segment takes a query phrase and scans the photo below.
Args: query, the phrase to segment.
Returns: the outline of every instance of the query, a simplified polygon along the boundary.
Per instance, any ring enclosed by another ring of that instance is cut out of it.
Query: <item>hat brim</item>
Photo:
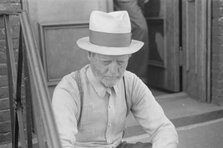
[[[130,45],[127,47],[113,47],[101,46],[93,44],[89,41],[89,37],[84,37],[77,40],[77,44],[80,48],[88,51],[105,55],[122,55],[131,54],[136,52],[142,48],[144,44],[143,42],[135,40],[132,40]]]

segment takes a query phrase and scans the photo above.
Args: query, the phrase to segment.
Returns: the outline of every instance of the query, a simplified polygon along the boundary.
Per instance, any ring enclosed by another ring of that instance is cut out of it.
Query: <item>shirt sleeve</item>
[[[76,142],[75,136],[77,133],[77,121],[76,119],[78,111],[78,102],[74,99],[78,97],[77,96],[74,92],[72,93],[68,90],[72,88],[69,85],[69,84],[61,82],[55,89],[53,95],[52,102],[52,106],[56,122],[59,134],[59,137],[63,148],[73,148],[74,146],[75,140]]]
[[[130,97],[132,100],[132,112],[135,118],[138,122],[143,128],[152,138],[152,140],[153,148],[165,148],[169,146],[170,145],[176,145],[178,142],[178,136],[176,130],[174,126],[171,122],[166,116],[162,108],[155,99],[148,87],[136,76],[134,74],[131,81],[128,81],[132,83],[131,85],[130,83]]]

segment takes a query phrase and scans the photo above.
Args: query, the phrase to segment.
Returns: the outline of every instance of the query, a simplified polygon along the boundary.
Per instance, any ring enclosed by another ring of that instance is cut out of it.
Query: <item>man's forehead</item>
[[[101,59],[121,59],[119,60],[123,59],[127,59],[131,56],[129,54],[125,55],[109,55],[97,54],[96,52],[96,56],[100,58]]]

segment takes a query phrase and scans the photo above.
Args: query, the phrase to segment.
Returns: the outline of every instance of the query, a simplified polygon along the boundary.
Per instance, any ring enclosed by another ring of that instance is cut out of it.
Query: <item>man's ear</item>
[[[90,62],[92,55],[92,53],[90,52],[88,52],[88,59]]]
[[[88,52],[88,60],[91,60],[95,55],[96,54],[92,52]]]

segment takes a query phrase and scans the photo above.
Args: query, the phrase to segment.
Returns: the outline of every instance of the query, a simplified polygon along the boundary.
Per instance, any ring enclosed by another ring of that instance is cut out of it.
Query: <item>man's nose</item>
[[[116,62],[112,62],[109,67],[110,72],[113,74],[119,73],[118,72],[118,64]]]

